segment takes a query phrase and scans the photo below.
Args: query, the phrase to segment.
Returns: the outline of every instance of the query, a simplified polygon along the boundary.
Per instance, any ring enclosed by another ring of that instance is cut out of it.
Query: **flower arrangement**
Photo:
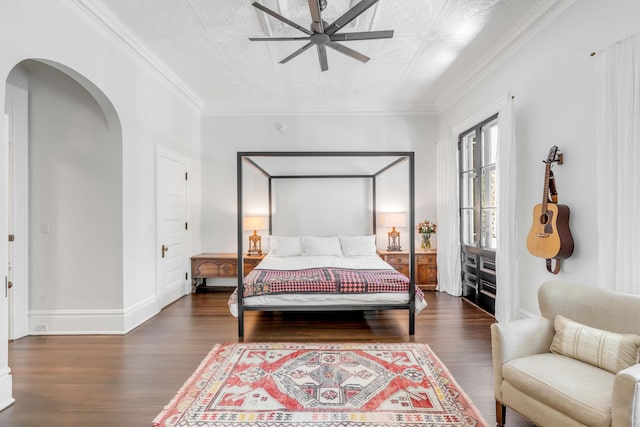
[[[424,234],[429,234],[436,233],[437,231],[437,225],[427,220],[424,221],[419,223],[416,228],[419,233]]]
[[[427,220],[426,220],[419,223],[416,228],[419,233],[420,233],[421,237],[421,249],[431,249],[431,243],[430,239],[432,233],[437,233],[437,225]]]

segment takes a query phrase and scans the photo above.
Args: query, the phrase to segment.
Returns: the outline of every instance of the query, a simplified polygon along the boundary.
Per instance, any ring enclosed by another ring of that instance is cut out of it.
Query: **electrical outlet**
[[[44,323],[38,323],[40,324],[35,324],[35,331],[38,332],[44,332],[48,331],[48,324]]]

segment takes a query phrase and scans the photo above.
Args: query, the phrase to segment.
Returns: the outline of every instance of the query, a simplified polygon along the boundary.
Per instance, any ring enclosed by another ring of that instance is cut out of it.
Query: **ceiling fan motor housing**
[[[330,25],[322,19],[321,12],[327,5],[327,0],[308,0],[312,22],[309,30],[257,2],[252,3],[254,7],[294,28],[306,34],[306,37],[264,37],[248,38],[252,41],[273,41],[308,40],[308,43],[279,62],[284,64],[312,47],[316,45],[321,71],[328,71],[328,63],[326,47],[330,48],[359,61],[366,63],[370,58],[338,42],[343,42],[353,40],[367,40],[387,38],[393,38],[393,30],[338,33],[343,28],[379,1],[380,0],[361,0],[337,19]]]
[[[310,41],[315,45],[325,45],[330,41],[330,37],[327,35],[323,33],[315,33],[311,36],[310,37]]]

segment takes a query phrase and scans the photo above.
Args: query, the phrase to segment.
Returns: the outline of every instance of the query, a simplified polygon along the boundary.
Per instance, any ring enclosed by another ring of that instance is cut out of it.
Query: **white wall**
[[[200,253],[200,167],[200,109],[166,79],[159,76],[154,69],[79,8],[76,3],[44,0],[4,1],[0,3],[0,82],[4,82],[15,65],[25,59],[33,58],[54,61],[74,70],[97,86],[113,104],[122,124],[122,179],[123,185],[122,212],[123,270],[121,307],[112,313],[121,331],[129,330],[158,311],[155,302],[155,267],[157,255],[155,236],[155,146],[160,143],[184,154],[191,160],[189,191],[189,253]],[[7,388],[5,379],[10,377],[7,365],[7,308],[4,299],[0,304],[0,405],[10,400],[11,390]],[[7,263],[6,251],[0,251],[0,277],[5,276]],[[0,214],[0,235],[7,235],[6,213]],[[0,177],[1,195],[6,188],[6,177],[4,173]],[[5,85],[0,83],[0,99],[5,100]],[[0,135],[5,135],[5,122],[0,125]],[[3,144],[0,159],[5,159],[5,148]]]
[[[619,0],[608,2],[597,0],[579,0],[509,56],[501,61],[460,99],[454,102],[440,116],[440,141],[453,141],[452,128],[508,92],[515,96],[515,105],[518,172],[517,219],[518,223],[520,280],[515,286],[520,286],[521,307],[525,315],[538,313],[537,300],[537,289],[542,282],[552,279],[570,280],[594,287],[598,264],[594,198],[595,178],[595,83],[594,60],[589,54],[639,31],[640,2],[633,0]],[[552,145],[557,145],[565,154],[565,165],[554,167],[560,203],[567,204],[571,210],[570,225],[575,243],[575,251],[571,258],[563,262],[561,272],[556,276],[546,272],[544,260],[531,256],[526,250],[526,237],[532,222],[532,210],[534,205],[541,202],[544,171],[542,163]],[[502,283],[498,287],[510,285]]]
[[[203,118],[202,130],[203,152],[203,184],[202,249],[207,252],[234,252],[236,248],[236,152],[241,151],[415,151],[416,167],[416,218],[428,218],[436,221],[435,192],[435,143],[437,136],[437,117],[432,115],[336,115],[207,116]],[[408,248],[409,237],[418,238],[416,233],[406,229],[400,230],[403,238],[402,245]],[[287,123],[287,131],[282,133],[279,129],[279,123]],[[379,226],[377,233],[386,235],[388,229]],[[379,210],[385,209],[385,200],[379,200]],[[314,219],[323,221],[322,214],[318,211]],[[405,191],[407,181],[405,177],[402,181]],[[323,230],[330,230],[330,225],[323,225]]]
[[[273,232],[277,235],[316,235],[320,236],[344,234],[355,235],[371,234],[372,227],[371,194],[371,179],[358,178],[344,179],[338,178],[332,179],[325,178],[321,179],[296,179],[274,180],[273,187]]]
[[[402,250],[409,250],[410,238],[414,239],[418,248],[420,244],[419,236],[415,230],[409,229],[409,219],[407,207],[410,202],[410,190],[408,185],[409,169],[409,162],[404,162],[387,170],[378,176],[376,181],[377,205],[377,235],[376,241],[378,249],[386,250],[390,243],[388,234],[392,229],[393,225],[385,224],[383,216],[386,213],[406,213],[406,226],[395,228],[400,234],[399,244]],[[416,158],[415,173],[416,201],[415,224],[419,223],[424,216],[437,223],[435,208],[436,189],[435,185],[436,177],[434,173],[437,169],[434,161],[431,157],[427,163]],[[433,207],[433,213],[428,209],[422,209],[418,206],[425,203]]]
[[[69,310],[114,309],[121,308],[123,299],[122,276],[122,150],[120,125],[109,122],[98,102],[72,78],[48,65],[34,61],[28,61],[25,65],[29,83],[29,154],[30,260],[30,310]]]
[[[3,2],[0,17],[0,75],[5,77],[17,63],[26,58],[40,58],[57,62],[76,71],[97,86],[112,103],[121,121],[123,138],[122,168],[123,173],[123,308],[125,316],[131,311],[151,309],[150,299],[155,293],[155,265],[157,253],[155,239],[155,145],[161,144],[183,153],[191,159],[191,176],[189,192],[190,252],[200,252],[199,205],[200,201],[199,170],[200,111],[165,79],[159,77],[155,71],[77,7],[74,2],[53,2],[42,0],[33,0],[26,2]],[[157,309],[140,313],[145,318]],[[3,87],[0,98],[5,98]]]

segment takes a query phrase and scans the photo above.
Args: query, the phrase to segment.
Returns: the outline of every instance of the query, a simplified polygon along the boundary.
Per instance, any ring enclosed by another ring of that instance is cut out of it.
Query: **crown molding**
[[[515,25],[513,30],[499,43],[495,49],[467,73],[467,77],[455,88],[447,92],[435,100],[436,107],[441,114],[458,101],[472,88],[496,69],[502,60],[520,48],[529,40],[543,29],[573,4],[576,0],[542,0],[525,16]]]
[[[200,113],[203,111],[205,102],[186,84],[160,59],[118,18],[100,2],[95,0],[72,0],[78,9],[104,29],[126,48],[135,54],[138,59],[149,67],[177,93],[183,99]]]
[[[203,117],[240,117],[244,116],[248,117],[257,116],[275,117],[288,116],[334,116],[338,115],[343,116],[436,116],[440,113],[437,111],[368,111],[285,111],[280,112],[276,111],[262,112],[257,111],[253,112],[228,112],[208,111],[206,110],[202,112]]]

